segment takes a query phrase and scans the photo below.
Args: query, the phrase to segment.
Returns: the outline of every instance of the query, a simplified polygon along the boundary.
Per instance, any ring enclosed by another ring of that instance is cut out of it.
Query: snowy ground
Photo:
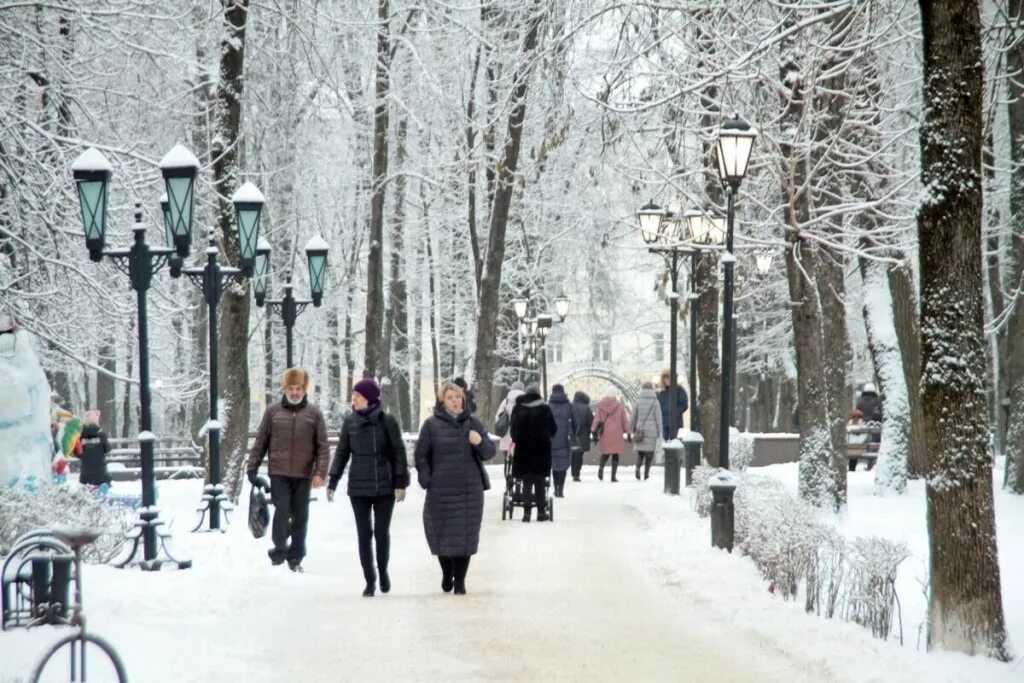
[[[857,472],[851,479],[851,510],[840,523],[845,530],[907,539],[914,554],[900,578],[907,646],[875,640],[862,627],[806,615],[798,604],[772,596],[748,559],[711,549],[709,524],[692,513],[689,496],[663,496],[659,469],[648,482],[638,482],[624,469],[621,483],[597,482],[593,468],[585,469],[583,484],[569,483],[553,524],[500,521],[500,470],[491,468],[495,489],[489,492],[481,548],[470,567],[467,596],[443,595],[436,560],[429,555],[421,530],[422,491],[416,490],[396,510],[393,526],[392,594],[365,599],[348,499],[313,502],[307,571],[301,575],[268,564],[266,539],[252,539],[241,515],[225,536],[186,533],[202,485],[194,481],[160,483],[161,506],[175,522],[175,547],[196,562],[192,570],[151,574],[89,565],[85,571],[85,602],[92,629],[106,636],[121,652],[133,682],[233,681],[520,680],[701,680],[779,682],[957,681],[994,683],[1024,680],[1024,664],[1006,665],[950,653],[926,654],[915,649],[923,599],[913,577],[925,555],[923,491],[915,487],[902,499],[877,499],[870,495],[870,474]],[[1017,646],[1024,644],[1024,593],[1015,578],[1024,575],[1024,556],[1008,540],[1024,528],[1024,500],[997,497],[1007,617]],[[0,633],[0,681],[17,680],[59,631],[50,628]],[[796,481],[790,465],[764,469],[786,481]]]

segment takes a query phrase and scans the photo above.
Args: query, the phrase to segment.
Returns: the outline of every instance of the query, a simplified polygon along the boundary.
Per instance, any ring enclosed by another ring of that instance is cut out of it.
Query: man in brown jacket
[[[271,498],[275,508],[272,526],[273,549],[268,552],[273,565],[280,565],[287,559],[291,571],[301,572],[309,513],[310,489],[324,486],[330,456],[325,419],[319,409],[307,401],[309,373],[301,368],[289,368],[282,374],[283,394],[282,401],[268,406],[260,423],[247,465],[248,480],[256,486],[258,469],[266,455],[271,483]]]

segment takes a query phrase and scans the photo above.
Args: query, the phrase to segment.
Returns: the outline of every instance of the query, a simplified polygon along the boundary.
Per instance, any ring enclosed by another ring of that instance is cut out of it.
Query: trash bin
[[[683,445],[678,439],[674,439],[665,443],[663,447],[664,455],[664,493],[671,495],[679,495],[680,491],[680,471],[681,457],[683,453]]]

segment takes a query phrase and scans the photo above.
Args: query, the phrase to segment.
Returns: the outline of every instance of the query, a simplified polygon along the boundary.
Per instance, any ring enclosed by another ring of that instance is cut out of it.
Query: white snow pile
[[[71,487],[48,487],[37,493],[11,487],[0,487],[0,557],[5,556],[11,549],[16,539],[25,533],[59,524],[63,526],[80,527],[102,530],[102,534],[95,542],[83,549],[83,560],[93,563],[107,563],[114,559],[123,547],[125,535],[133,526],[132,512],[123,506],[108,504],[101,499],[95,499],[93,494],[87,488],[75,486]]]
[[[837,529],[820,519],[821,512],[789,493],[781,482],[768,476],[743,473],[734,497],[735,513],[735,549],[751,558],[769,585],[769,590],[788,600],[803,598],[806,610],[827,618],[836,617],[859,624],[871,630],[875,637],[887,639],[893,631],[894,610],[898,603],[895,585],[898,566],[910,555],[905,544],[878,537],[844,537]],[[701,467],[694,471],[693,501],[698,514],[703,517],[710,516],[712,499],[708,484],[717,468]],[[903,642],[903,630],[900,622],[899,639]]]

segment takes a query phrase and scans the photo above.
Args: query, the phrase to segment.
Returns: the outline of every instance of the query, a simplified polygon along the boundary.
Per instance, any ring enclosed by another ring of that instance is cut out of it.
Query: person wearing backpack
[[[79,435],[81,447],[81,452],[78,457],[81,461],[80,482],[87,485],[100,486],[104,484],[111,485],[112,479],[107,468],[106,458],[110,448],[107,436],[100,426],[101,413],[97,410],[85,411],[84,418],[85,425]]]
[[[524,393],[524,384],[519,380],[513,382],[509,391],[505,398],[500,404],[495,417],[495,428],[494,433],[501,438],[499,444],[499,449],[502,453],[503,457],[507,458],[513,444],[510,433],[511,415],[516,399]]]
[[[395,417],[383,410],[380,400],[381,389],[371,377],[355,383],[352,395],[352,411],[345,419],[339,431],[338,444],[330,471],[327,496],[331,503],[340,478],[351,460],[347,491],[350,498],[357,529],[359,555],[366,583],[362,596],[373,597],[379,576],[381,593],[389,593],[391,585],[388,569],[390,550],[389,528],[395,503],[403,501],[409,482],[408,464],[400,427]],[[376,572],[374,568],[373,541],[376,541]]]
[[[659,438],[663,435],[661,407],[652,382],[644,382],[633,409],[631,429],[637,459],[635,476],[637,480],[641,480],[641,470],[643,466],[643,480],[648,479],[653,457]]]

